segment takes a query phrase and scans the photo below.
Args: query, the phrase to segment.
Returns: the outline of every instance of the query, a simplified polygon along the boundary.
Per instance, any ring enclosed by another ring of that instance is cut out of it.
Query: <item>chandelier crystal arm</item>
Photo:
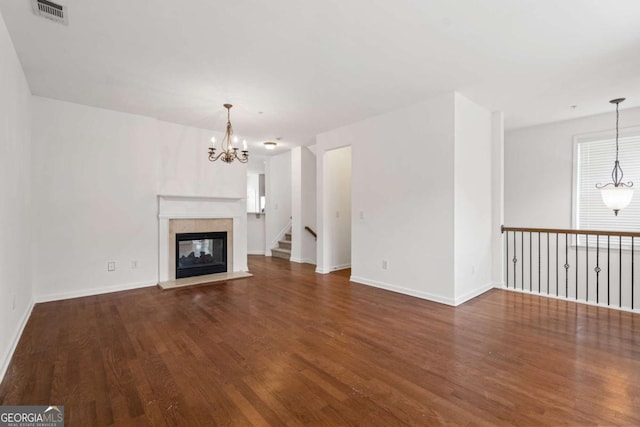
[[[224,106],[227,110],[227,121],[225,134],[221,142],[221,152],[216,155],[216,150],[214,145],[210,146],[208,152],[208,159],[213,162],[219,159],[226,163],[230,163],[237,159],[241,163],[248,163],[248,151],[246,148],[246,141],[245,146],[240,155],[238,153],[238,148],[233,146],[233,128],[230,119],[230,110],[232,106],[231,104],[224,104]]]

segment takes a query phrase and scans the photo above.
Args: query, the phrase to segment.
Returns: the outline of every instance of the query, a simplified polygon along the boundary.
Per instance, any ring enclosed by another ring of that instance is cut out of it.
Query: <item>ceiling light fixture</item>
[[[270,141],[266,141],[268,142],[264,142],[264,145],[267,150],[273,150],[276,148],[277,144],[276,142]]]
[[[625,100],[625,98],[619,98],[610,101],[610,103],[616,104],[616,152],[614,167],[611,176],[613,182],[605,184],[596,184],[596,188],[600,190],[603,201],[607,207],[613,210],[616,217],[619,211],[627,207],[631,202],[633,195],[633,182],[630,181],[626,183],[622,182],[623,176],[623,172],[618,160],[619,144],[619,104]]]
[[[219,159],[226,163],[230,163],[237,159],[241,163],[248,163],[248,152],[246,140],[243,140],[243,148],[239,157],[238,152],[238,148],[233,145],[238,142],[238,138],[233,136],[233,129],[230,120],[230,112],[231,104],[224,104],[224,106],[227,110],[227,120],[226,131],[221,143],[221,152],[217,155],[214,153],[216,152],[215,145],[216,140],[214,136],[211,139],[211,146],[208,150],[209,156],[209,160],[213,162]]]

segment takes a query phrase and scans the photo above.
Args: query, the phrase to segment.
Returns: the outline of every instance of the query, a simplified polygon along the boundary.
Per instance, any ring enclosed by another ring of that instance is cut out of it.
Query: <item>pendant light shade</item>
[[[613,210],[616,217],[619,211],[627,207],[630,203],[632,199],[634,190],[633,188],[633,182],[623,182],[623,172],[618,158],[619,152],[619,104],[625,100],[625,98],[617,98],[609,102],[616,105],[616,117],[615,158],[614,166],[611,174],[612,182],[605,184],[596,184],[596,188],[600,189],[603,202],[609,209]]]
[[[619,211],[627,207],[630,203],[633,197],[634,189],[626,186],[612,186],[600,189],[603,202],[610,209],[614,211],[615,215],[617,215]]]

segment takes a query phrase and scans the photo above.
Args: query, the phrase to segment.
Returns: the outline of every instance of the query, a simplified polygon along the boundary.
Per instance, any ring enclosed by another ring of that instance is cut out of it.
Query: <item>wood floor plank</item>
[[[640,315],[494,289],[456,308],[349,282],[349,270],[323,275],[316,274],[312,266],[272,258],[250,256],[249,265],[254,277],[167,292],[149,288],[40,304],[34,308],[0,388],[0,405],[63,404],[69,425],[108,426],[288,425],[292,426],[351,425],[640,425]]]

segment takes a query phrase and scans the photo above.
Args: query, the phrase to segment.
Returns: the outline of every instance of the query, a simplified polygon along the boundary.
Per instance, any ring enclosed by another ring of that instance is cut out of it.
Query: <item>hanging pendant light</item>
[[[226,163],[230,163],[237,159],[240,163],[247,163],[248,159],[248,152],[246,139],[243,142],[243,149],[240,156],[238,154],[238,148],[232,145],[237,142],[237,137],[233,137],[233,129],[230,120],[230,112],[231,104],[224,104],[224,106],[227,110],[227,116],[228,116],[225,134],[221,143],[221,152],[216,156],[215,141],[216,143],[215,137],[211,138],[212,145],[208,148],[209,160],[213,162],[219,159]]]
[[[614,166],[611,176],[612,182],[605,184],[596,184],[596,188],[600,190],[603,201],[606,206],[614,211],[614,213],[617,217],[619,211],[627,207],[631,202],[633,195],[633,182],[630,181],[626,183],[622,182],[623,176],[623,172],[618,159],[619,145],[619,104],[625,100],[625,98],[610,100],[610,103],[616,104],[616,154]]]

